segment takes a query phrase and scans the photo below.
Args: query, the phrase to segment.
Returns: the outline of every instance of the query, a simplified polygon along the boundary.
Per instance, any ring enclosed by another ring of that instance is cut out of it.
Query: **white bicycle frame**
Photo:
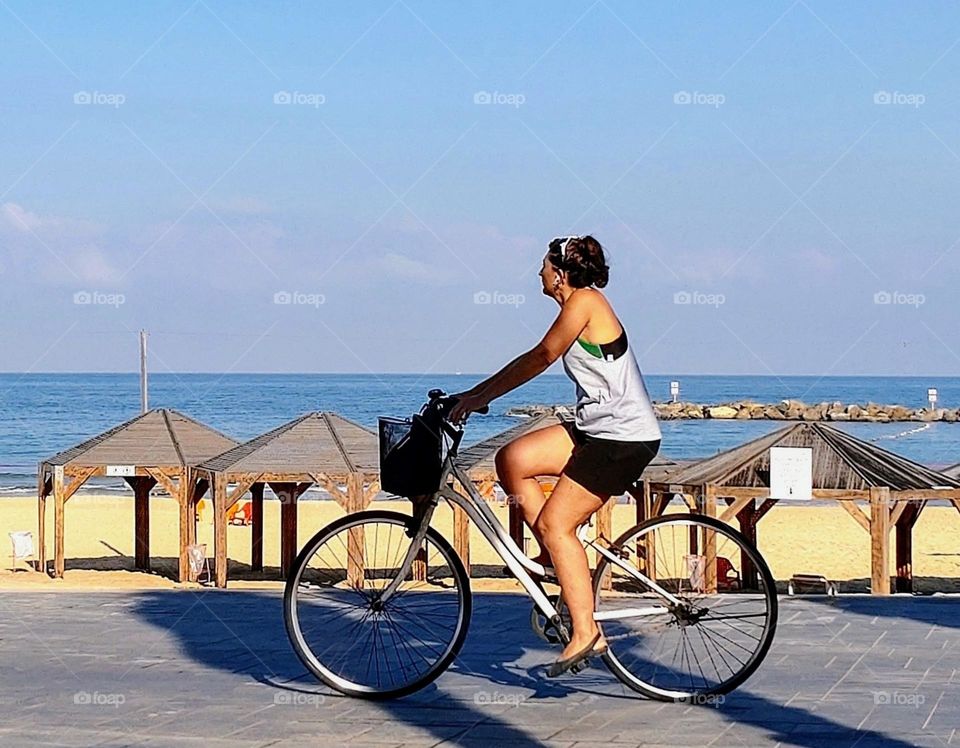
[[[543,576],[546,571],[542,565],[528,558],[506,530],[470,480],[448,454],[443,465],[440,490],[431,497],[429,507],[425,512],[397,575],[383,591],[379,599],[383,604],[393,595],[410,572],[415,558],[421,547],[434,511],[441,497],[462,508],[480,532],[491,545],[526,591],[542,614],[556,625],[562,627],[559,613],[537,582],[532,578],[531,573]],[[680,600],[613,552],[587,537],[586,531],[590,524],[586,523],[577,530],[579,539],[662,598],[670,606],[682,604]],[[663,614],[669,609],[662,605],[597,612],[594,619],[599,621],[630,618]],[[450,477],[454,477],[467,491],[467,496],[453,489],[449,484]]]

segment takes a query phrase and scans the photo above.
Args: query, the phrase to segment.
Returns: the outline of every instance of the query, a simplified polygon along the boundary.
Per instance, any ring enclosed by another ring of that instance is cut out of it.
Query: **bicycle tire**
[[[748,555],[762,581],[769,612],[769,616],[760,645],[740,672],[717,687],[682,695],[670,695],[662,689],[651,687],[627,669],[615,655],[612,646],[602,657],[605,665],[626,686],[652,699],[669,702],[690,701],[698,697],[717,696],[728,693],[743,683],[757,670],[769,651],[775,635],[778,617],[778,601],[774,580],[767,564],[756,548],[736,529],[714,518],[702,515],[681,513],[662,516],[641,522],[625,532],[614,541],[613,546],[623,548],[642,532],[660,525],[681,522],[696,524],[713,529],[731,537]],[[612,562],[604,557],[595,570],[593,580],[595,605],[599,610],[604,576]],[[603,632],[603,622],[598,620],[598,625]]]
[[[287,633],[296,654],[309,671],[334,690],[349,696],[372,700],[380,700],[403,697],[419,690],[430,683],[445,671],[460,652],[468,631],[472,612],[472,597],[469,578],[461,560],[449,542],[432,527],[427,530],[426,541],[435,546],[447,564],[457,584],[459,592],[459,616],[454,637],[443,653],[422,676],[400,687],[376,690],[361,684],[349,682],[326,667],[312,650],[304,638],[299,623],[297,604],[300,581],[309,561],[328,539],[354,527],[380,522],[402,526],[406,536],[411,538],[417,529],[413,517],[397,512],[373,510],[350,514],[327,525],[312,537],[298,554],[285,586],[284,599],[284,616]]]

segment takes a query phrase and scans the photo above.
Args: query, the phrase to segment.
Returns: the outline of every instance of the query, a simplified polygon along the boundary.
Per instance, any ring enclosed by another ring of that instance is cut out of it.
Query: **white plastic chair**
[[[28,531],[18,531],[9,533],[12,544],[12,570],[16,571],[16,565],[18,560],[35,559],[35,551],[32,532]]]

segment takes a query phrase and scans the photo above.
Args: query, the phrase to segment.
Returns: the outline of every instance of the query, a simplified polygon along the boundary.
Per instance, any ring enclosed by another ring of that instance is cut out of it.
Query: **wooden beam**
[[[253,484],[251,488],[252,498],[251,543],[251,571],[263,571],[263,508],[265,483],[258,482]]]
[[[917,499],[934,499],[949,500],[960,499],[960,488],[952,488],[934,489],[909,489],[894,491],[890,491],[891,499],[900,499],[904,498]]]
[[[62,579],[65,569],[64,546],[65,527],[64,526],[66,497],[63,476],[58,474],[55,468],[53,485],[54,493],[54,535],[55,541],[54,546],[54,576]]]
[[[754,503],[755,499],[751,497],[741,497],[737,498],[734,498],[733,502],[722,513],[719,518],[722,521],[728,523],[740,513],[745,507]]]
[[[97,468],[93,467],[83,468],[77,470],[74,479],[69,484],[64,487],[64,502],[71,498],[87,480],[97,472]]]
[[[456,504],[450,502],[453,515],[453,539],[454,549],[464,564],[468,577],[471,573],[470,546],[470,537],[469,533],[470,527],[468,516],[463,508]]]
[[[191,581],[189,563],[188,546],[195,542],[195,513],[193,495],[196,489],[190,468],[186,467],[180,477],[178,483],[180,489],[178,499],[178,537],[179,541],[178,580],[182,583]],[[190,533],[193,525],[194,532]]]
[[[359,590],[364,588],[366,563],[365,552],[365,532],[363,527],[353,527],[348,530],[347,547],[347,578],[349,586]],[[362,474],[355,473],[348,476],[346,487],[346,509],[350,514],[362,511],[365,507],[365,503]]]
[[[38,472],[38,484],[37,488],[38,504],[38,542],[37,557],[38,555],[37,570],[46,573],[46,552],[45,529],[45,518],[47,487],[45,472],[42,467]]]
[[[777,504],[778,499],[767,498],[756,509],[753,520],[755,526],[765,514]]]
[[[894,500],[890,507],[889,525],[896,525],[906,509],[910,506],[912,502],[905,500]]]
[[[222,475],[212,475],[213,489],[215,557],[215,570],[216,586],[222,588],[227,587],[227,532],[226,509],[226,478]]]
[[[912,559],[912,534],[914,525],[920,509],[918,504],[903,501],[899,505],[904,508],[898,520],[892,520],[893,511],[891,511],[891,520],[895,525],[895,552],[896,564],[895,591],[899,593],[909,593],[913,591]]]
[[[843,501],[838,503],[855,520],[865,530],[869,533],[871,530],[871,520],[857,505],[852,502]]]
[[[888,562],[889,520],[889,503],[890,491],[888,487],[875,487],[870,489],[871,497],[870,501],[871,511],[870,527],[871,541],[871,594],[886,595],[890,593],[890,579]]]
[[[234,489],[228,493],[226,502],[228,510],[242,498],[255,482],[259,481],[262,474],[256,473],[246,473],[231,476],[235,483]]]
[[[135,542],[134,563],[134,568],[146,571],[150,571],[150,492],[157,482],[153,477],[135,477],[125,479],[134,491],[135,520],[134,525]]]
[[[380,491],[381,486],[379,479],[373,479],[364,491],[363,499],[363,508],[366,509],[374,498]]]
[[[348,513],[352,512],[346,489],[342,490],[337,482],[324,473],[315,473],[311,475],[315,483],[319,485],[326,490],[344,511]]]
[[[171,477],[162,469],[154,467],[143,467],[144,471],[158,483],[171,497],[176,498],[180,495],[180,489],[178,483],[175,483]],[[182,478],[182,469],[177,472]]]
[[[718,585],[717,572],[717,542],[715,530],[705,528],[703,532],[703,554],[705,558],[705,591],[709,594],[716,594]],[[707,484],[702,487],[703,505],[703,515],[710,517],[717,517],[717,497],[718,487],[712,484]]]

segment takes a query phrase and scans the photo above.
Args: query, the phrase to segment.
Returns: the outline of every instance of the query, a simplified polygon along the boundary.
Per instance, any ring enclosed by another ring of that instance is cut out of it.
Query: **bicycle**
[[[459,556],[429,521],[442,498],[461,508],[495,550],[535,604],[531,614],[534,630],[547,641],[566,644],[570,637],[562,603],[533,577],[547,575],[547,569],[525,556],[455,460],[464,431],[441,417],[447,449],[437,491],[415,502],[413,516],[385,510],[369,510],[345,516],[321,529],[300,551],[284,589],[285,626],[297,655],[311,672],[330,687],[346,695],[381,700],[407,695],[434,681],[453,661],[465,641],[472,610],[470,582]],[[600,555],[593,577],[596,621],[609,645],[602,662],[624,685],[652,699],[690,702],[729,692],[745,681],[761,664],[773,640],[777,619],[777,598],[773,578],[762,556],[739,532],[716,519],[695,514],[667,514],[638,524],[615,539],[588,539],[585,525],[577,532],[582,542]],[[716,557],[738,551],[756,568],[758,591],[721,591],[716,576]],[[422,412],[448,413],[456,399],[432,389]],[[467,493],[452,488],[454,479]]]

